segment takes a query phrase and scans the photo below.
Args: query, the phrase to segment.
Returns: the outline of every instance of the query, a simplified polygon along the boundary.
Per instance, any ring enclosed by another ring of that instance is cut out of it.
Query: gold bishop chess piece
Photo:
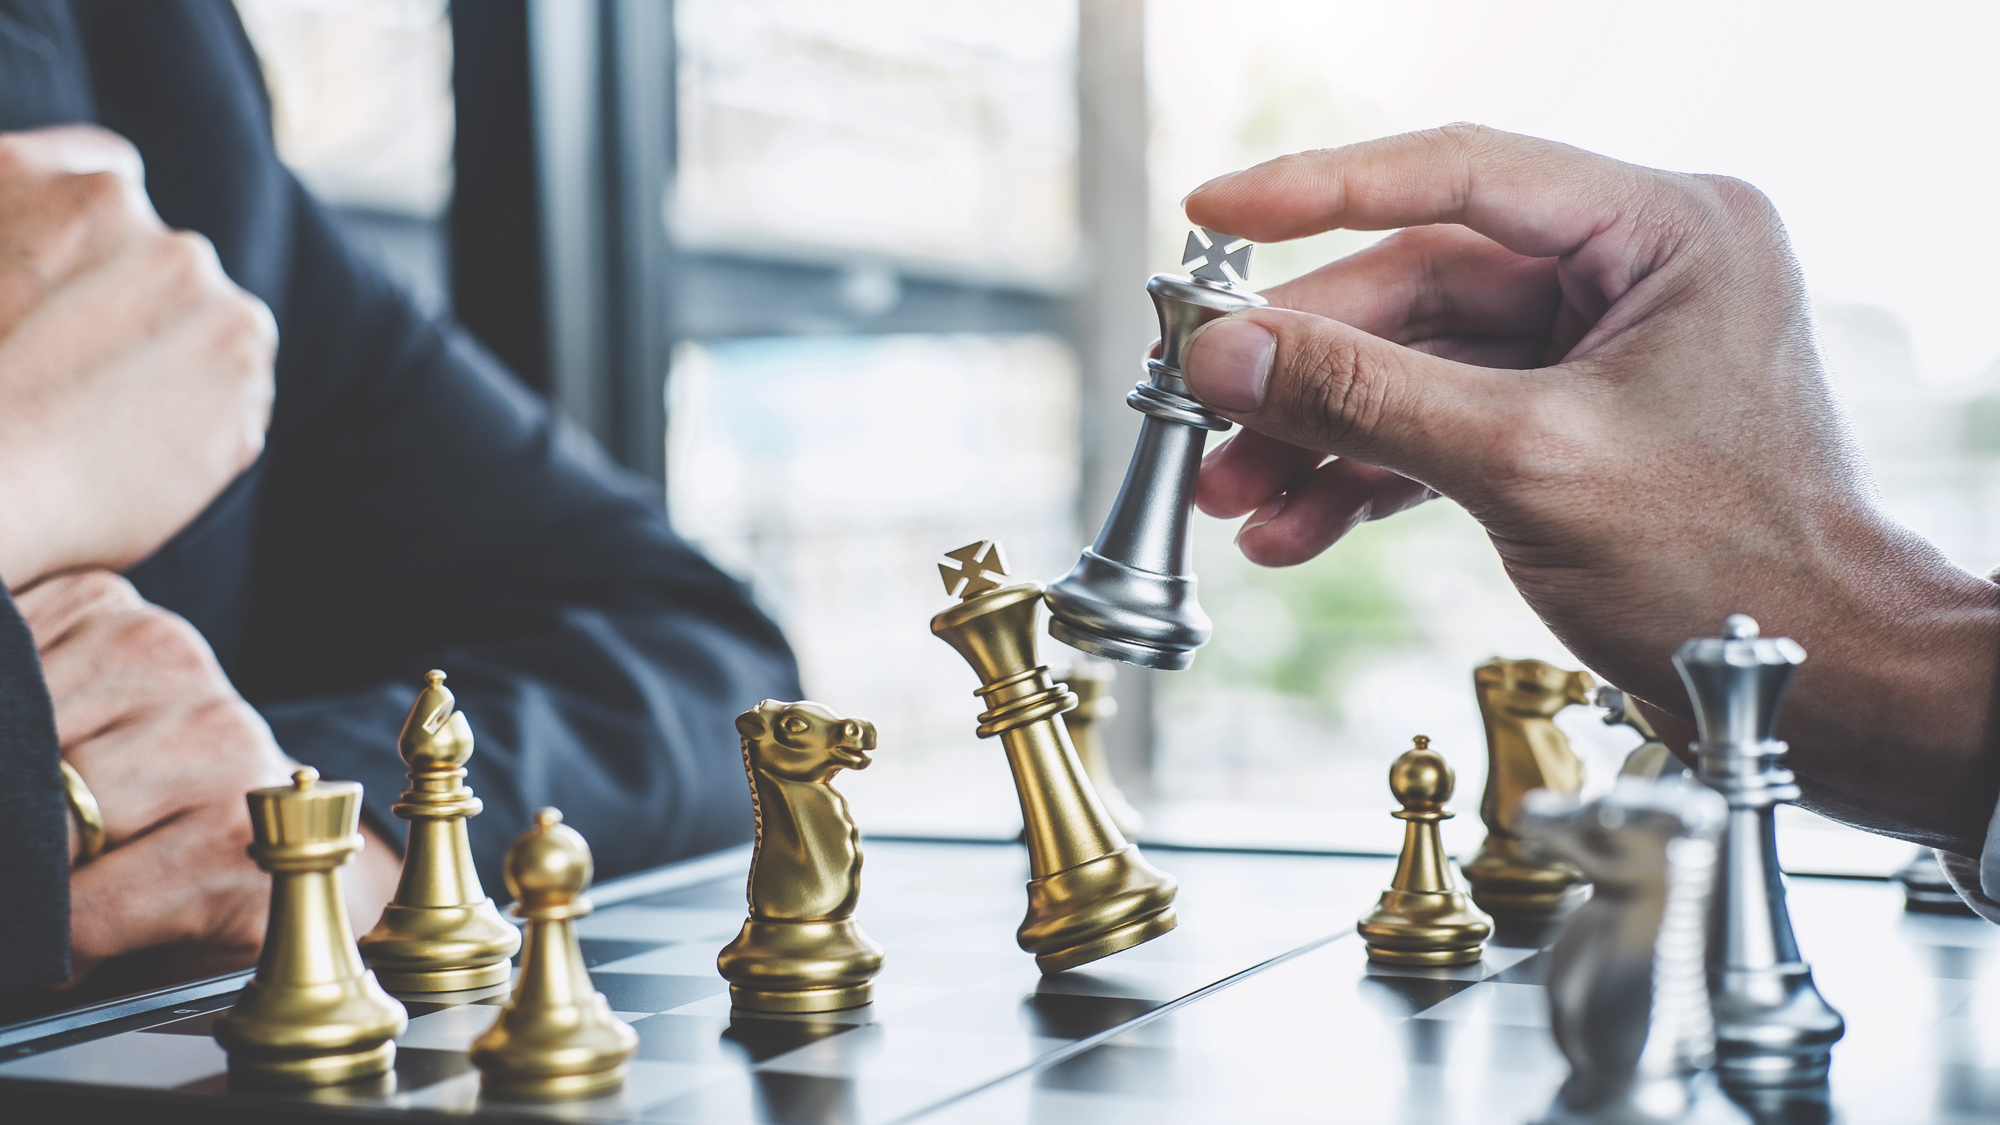
[[[733,1006],[748,1011],[807,1013],[853,1008],[870,1002],[872,980],[881,970],[884,950],[854,922],[862,860],[860,838],[844,796],[829,784],[838,770],[867,768],[876,742],[876,728],[866,721],[841,717],[817,703],[764,701],[735,719],[752,793],[756,838],[748,884],[750,914],[738,934],[717,956],[718,971],[729,983]]]
[[[1479,850],[1463,869],[1474,901],[1486,912],[1509,921],[1549,919],[1574,907],[1585,896],[1584,873],[1565,859],[1533,855],[1524,847],[1517,823],[1524,794],[1539,789],[1569,797],[1581,792],[1584,765],[1552,718],[1566,707],[1590,703],[1595,681],[1587,672],[1565,670],[1537,659],[1493,659],[1474,669],[1474,685],[1487,739],[1488,773],[1479,812],[1488,832]]]
[[[1115,781],[1102,734],[1103,725],[1118,712],[1118,702],[1109,692],[1116,675],[1116,665],[1108,661],[1079,656],[1059,678],[1078,699],[1076,707],[1062,714],[1063,722],[1086,773],[1116,827],[1129,839],[1137,837],[1143,829],[1143,817],[1126,798]]]
[[[513,842],[504,861],[507,887],[518,903],[513,911],[527,922],[522,955],[514,989],[494,1024],[471,1043],[470,1060],[482,1073],[482,1092],[503,1099],[541,1101],[592,1097],[611,1092],[623,1083],[638,1042],[636,1033],[613,1014],[605,997],[593,989],[574,924],[593,910],[590,901],[582,896],[594,873],[591,851],[582,836],[562,823],[561,813],[552,807],[537,811],[532,826]]]
[[[358,941],[363,956],[385,988],[405,992],[427,993],[482,988],[506,982],[511,974],[510,960],[521,944],[520,932],[506,922],[482,888],[471,856],[466,821],[482,812],[482,803],[463,781],[473,748],[473,735],[440,671],[432,670],[403,727],[398,748],[409,769],[410,786],[391,811],[410,823],[402,873],[395,897],[372,930]]]
[[[1455,883],[1441,837],[1440,822],[1453,816],[1444,806],[1454,790],[1455,774],[1443,756],[1430,749],[1427,736],[1417,735],[1413,746],[1393,763],[1389,775],[1391,791],[1403,808],[1391,814],[1405,821],[1405,838],[1391,886],[1381,894],[1378,904],[1356,924],[1371,959],[1394,964],[1438,966],[1476,962],[1482,958],[1485,942],[1492,934],[1492,922]]]
[[[326,1086],[387,1075],[395,1057],[394,1039],[407,1028],[407,1010],[381,988],[358,954],[336,870],[365,844],[358,830],[362,787],[354,782],[320,782],[316,771],[308,767],[295,771],[292,785],[255,790],[247,795],[253,831],[249,854],[273,879],[268,926],[256,973],[232,1006],[215,1021],[214,1037],[228,1053],[231,1080],[253,1086]]]
[[[982,682],[976,693],[988,703],[976,732],[980,738],[1000,737],[1020,798],[1031,868],[1026,915],[1016,939],[1046,974],[1068,970],[1153,939],[1175,928],[1176,879],[1152,867],[1121,833],[1094,789],[1058,717],[1078,704],[1076,695],[1053,681],[1038,656],[1036,628],[1045,587],[1033,581],[1002,586],[1008,570],[998,543],[983,540],[945,555],[957,565],[940,563],[947,591],[962,602],[932,617],[931,630],[965,658]]]

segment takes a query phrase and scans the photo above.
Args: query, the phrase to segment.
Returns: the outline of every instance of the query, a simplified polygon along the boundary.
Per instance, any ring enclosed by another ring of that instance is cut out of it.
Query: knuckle
[[[192,625],[170,612],[148,606],[134,613],[122,632],[120,642],[144,663],[159,668],[183,673],[206,669],[210,659],[206,644]]]
[[[170,283],[191,288],[201,283],[215,267],[216,258],[212,246],[204,236],[192,231],[162,231],[155,240],[152,252],[153,264]]]
[[[1300,416],[1314,419],[1316,441],[1325,449],[1345,449],[1365,440],[1378,428],[1384,412],[1386,381],[1373,356],[1354,339],[1343,335],[1315,334],[1302,341],[1295,358],[1286,365],[1295,373],[1300,397]]]

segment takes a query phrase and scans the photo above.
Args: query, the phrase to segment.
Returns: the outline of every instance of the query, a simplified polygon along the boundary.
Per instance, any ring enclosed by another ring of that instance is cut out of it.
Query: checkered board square
[[[555,1116],[568,1121],[692,1123],[1060,1123],[1260,1121],[1528,1122],[1544,1108],[1566,1069],[1547,1032],[1544,934],[1502,934],[1481,963],[1447,970],[1371,965],[1351,927],[1391,871],[1384,860],[1160,851],[1152,859],[1182,879],[1178,931],[1076,971],[1043,977],[1012,941],[1024,907],[1025,856],[1016,846],[870,842],[859,920],[889,951],[871,1006],[812,1017],[734,1014],[713,958],[743,919],[743,856],[717,857],[601,888],[601,908],[579,926],[593,981],[641,1038],[629,1081],[616,1096],[542,1107],[483,1100],[465,1049],[492,1021],[507,990],[410,999],[393,1082],[287,1097],[230,1090],[211,1024],[241,981],[227,981],[77,1017],[0,1030],[0,1103],[73,1122],[95,1113],[153,1120],[308,1120],[331,1115],[410,1120]],[[1907,916],[1887,883],[1793,879],[1793,914],[1825,995],[1848,1016],[1850,1033],[1836,1053],[1831,1107],[1840,1122],[1970,1122],[2000,1115],[2000,929],[1972,919]]]

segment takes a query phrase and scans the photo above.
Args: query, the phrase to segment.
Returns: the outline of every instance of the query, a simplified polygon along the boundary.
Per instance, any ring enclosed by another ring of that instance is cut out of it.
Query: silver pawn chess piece
[[[1714,1039],[1704,955],[1707,912],[1727,806],[1721,798],[1691,782],[1620,778],[1608,795],[1587,804],[1543,789],[1526,794],[1519,825],[1533,846],[1576,864],[1593,884],[1593,896],[1568,919],[1549,955],[1548,989],[1552,1033],[1572,1068],[1542,1125],[1644,1125],[1748,1121],[1743,1112],[1720,1095],[1707,1071],[1714,1061]]]
[[[1210,621],[1198,604],[1190,557],[1189,530],[1196,479],[1208,431],[1225,431],[1232,425],[1191,397],[1181,374],[1182,352],[1190,336],[1203,324],[1235,311],[1267,305],[1262,297],[1235,287],[1246,279],[1252,246],[1243,240],[1205,229],[1189,235],[1182,263],[1201,262],[1190,277],[1155,274],[1147,284],[1161,327],[1160,356],[1147,362],[1148,379],[1136,385],[1126,402],[1146,416],[1123,485],[1096,540],[1067,575],[1051,584],[1045,596],[1052,615],[1048,628],[1056,639],[1088,653],[1145,667],[1184,670],[1212,633]]]
[[[1708,960],[1717,1036],[1717,1074],[1725,1088],[1748,1091],[1816,1085],[1826,1080],[1831,1047],[1845,1033],[1842,1017],[1819,995],[1792,931],[1775,844],[1775,805],[1798,798],[1792,774],[1777,765],[1788,746],[1772,737],[1782,694],[1806,652],[1789,638],[1760,638],[1756,621],[1740,613],[1727,618],[1720,637],[1689,640],[1673,658],[1694,704],[1699,740],[1693,744],[1699,779],[1727,799],[1729,813],[1715,898],[1711,905]]]
[[[1894,879],[1904,890],[1906,910],[1912,912],[1977,917],[1976,913],[1966,904],[1946,877],[1937,852],[1929,847],[1920,847],[1911,861],[1895,874]]]

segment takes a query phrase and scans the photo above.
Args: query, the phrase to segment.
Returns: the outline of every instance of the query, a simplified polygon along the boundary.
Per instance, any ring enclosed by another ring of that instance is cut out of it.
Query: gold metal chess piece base
[[[505,870],[508,888],[518,901],[515,913],[527,922],[520,968],[513,993],[492,1026],[473,1041],[469,1056],[482,1075],[482,1094],[503,1099],[541,1101],[594,1097],[622,1085],[638,1043],[636,1033],[611,1012],[608,1002],[590,983],[574,924],[593,909],[582,893],[592,879],[591,851],[581,836],[561,823],[561,813],[545,807],[507,853]]]
[[[1536,659],[1495,659],[1478,666],[1472,674],[1487,741],[1488,774],[1479,812],[1488,832],[1477,854],[1462,867],[1474,902],[1483,910],[1503,919],[1548,919],[1575,907],[1587,894],[1583,872],[1564,860],[1537,857],[1524,849],[1515,826],[1524,794],[1537,789],[1574,796],[1583,784],[1583,764],[1552,717],[1569,706],[1588,704],[1596,681],[1587,672],[1566,670]]]
[[[481,886],[470,851],[466,822],[484,807],[463,781],[474,744],[472,732],[444,683],[445,673],[432,670],[399,735],[399,751],[409,767],[410,787],[391,811],[410,823],[405,859],[396,895],[372,930],[360,939],[361,952],[385,988],[422,993],[475,989],[505,983],[513,973],[510,960],[521,944],[521,934],[504,920]]]
[[[1439,966],[1477,962],[1483,955],[1485,941],[1492,935],[1492,921],[1455,884],[1439,831],[1440,822],[1453,816],[1443,808],[1454,788],[1454,773],[1443,757],[1429,748],[1429,738],[1420,735],[1390,768],[1391,790],[1404,808],[1391,814],[1406,822],[1405,838],[1391,887],[1384,891],[1375,907],[1356,924],[1370,959],[1394,964]]]
[[[883,965],[883,949],[854,922],[862,860],[859,834],[844,796],[829,783],[841,769],[866,769],[876,742],[876,727],[862,719],[842,718],[818,703],[765,701],[736,718],[755,813],[756,841],[748,884],[749,916],[736,938],[719,952],[716,967],[729,984],[733,1006],[749,1011],[807,1013],[843,1010],[871,1002],[871,982]]]
[[[353,782],[318,783],[316,771],[306,767],[295,772],[293,785],[252,791],[248,796],[254,835],[249,853],[273,878],[269,923],[256,974],[229,1009],[216,1019],[214,1036],[228,1053],[231,1082],[249,1086],[308,1087],[345,1083],[388,1074],[396,1054],[393,1039],[407,1028],[406,1009],[384,991],[364,966],[352,936],[336,869],[364,845],[358,830],[361,787]]]
[[[1045,973],[1064,972],[1150,940],[1175,929],[1177,881],[1155,868],[1121,834],[1095,792],[1058,716],[1078,703],[1074,694],[1052,680],[1037,655],[1036,625],[1045,590],[1040,583],[998,584],[1007,571],[998,544],[984,541],[948,554],[963,570],[941,565],[948,591],[964,600],[932,618],[931,630],[963,656],[982,680],[977,692],[990,708],[979,717],[978,737],[1001,738],[1020,798],[1033,878],[1028,885],[1028,911],[1016,937]]]

